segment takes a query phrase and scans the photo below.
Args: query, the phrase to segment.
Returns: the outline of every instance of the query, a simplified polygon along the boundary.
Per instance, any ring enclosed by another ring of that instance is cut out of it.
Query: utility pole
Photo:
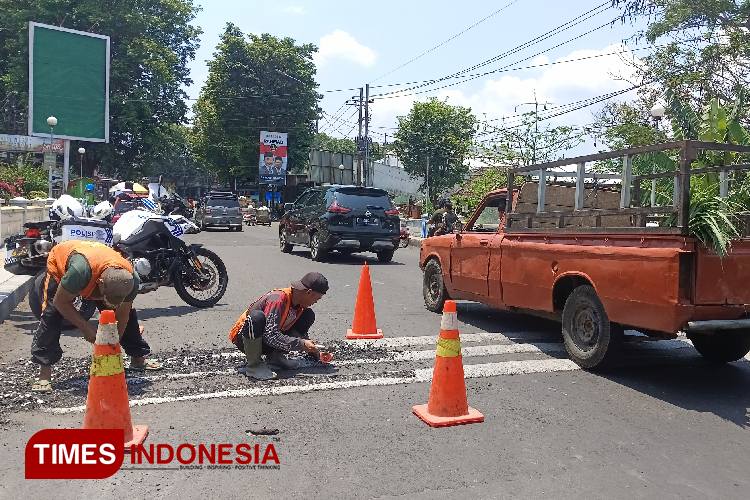
[[[430,164],[430,159],[427,155],[426,168],[425,181],[426,185],[426,189],[427,199],[425,205],[425,210],[427,206],[427,205],[430,201],[429,174]]]
[[[365,125],[365,163],[363,173],[369,172],[369,167],[370,165],[369,160],[370,150],[369,141],[370,143],[369,134],[369,87],[370,89],[369,83],[366,84],[365,99]],[[366,184],[366,175],[363,175],[363,179],[362,185],[365,186]]]
[[[362,110],[363,102],[363,88],[360,87],[359,99],[358,104],[359,112],[358,125],[357,148],[357,160],[358,164],[357,169],[357,185],[361,186],[363,185],[361,144],[362,136],[363,108]]]

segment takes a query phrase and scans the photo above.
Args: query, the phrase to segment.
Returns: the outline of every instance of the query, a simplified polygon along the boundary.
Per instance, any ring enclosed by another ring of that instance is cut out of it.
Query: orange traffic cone
[[[438,427],[483,422],[485,417],[477,410],[468,406],[462,361],[459,334],[457,323],[456,303],[450,300],[445,302],[440,332],[437,345],[436,356],[428,403],[424,405],[413,406],[413,413],[429,425],[433,427]]]
[[[83,427],[85,429],[123,429],[125,433],[125,450],[129,451],[131,445],[142,444],[148,433],[148,426],[132,426],[127,388],[114,310],[106,310],[101,312],[94,348]]]
[[[361,274],[356,302],[352,328],[347,330],[346,339],[376,339],[383,338],[382,330],[377,329],[376,322],[372,289],[369,270],[366,262],[362,269]]]

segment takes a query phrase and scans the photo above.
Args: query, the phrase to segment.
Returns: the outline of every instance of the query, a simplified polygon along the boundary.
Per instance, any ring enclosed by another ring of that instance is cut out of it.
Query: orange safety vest
[[[284,309],[282,312],[279,324],[280,328],[284,331],[289,330],[294,325],[301,315],[298,315],[292,323],[284,330],[283,327],[288,316],[292,301],[292,288],[285,288],[281,289],[276,289],[271,291],[282,291],[286,297]],[[249,306],[234,323],[229,333],[229,338],[230,342],[234,343],[236,337],[243,327],[247,319],[249,312],[260,299],[258,299]]]
[[[106,269],[111,267],[124,269],[132,273],[133,269],[131,263],[116,251],[101,243],[95,242],[70,240],[56,245],[49,253],[47,264],[47,272],[60,283],[67,269],[69,259],[74,252],[85,257],[91,268],[91,278],[88,284],[81,292],[82,298],[91,298],[101,276]]]

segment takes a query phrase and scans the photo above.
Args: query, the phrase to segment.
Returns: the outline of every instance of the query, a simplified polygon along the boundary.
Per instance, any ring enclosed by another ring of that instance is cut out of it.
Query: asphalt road
[[[469,404],[485,414],[485,423],[432,430],[411,414],[411,406],[426,402],[440,316],[423,309],[417,248],[400,249],[391,264],[379,264],[373,255],[333,256],[328,263],[314,263],[302,248],[289,255],[278,252],[275,226],[247,228],[243,233],[207,232],[190,237],[216,251],[226,262],[231,278],[225,298],[214,308],[200,311],[184,304],[170,288],[139,297],[136,303],[155,356],[168,365],[163,373],[128,377],[133,421],[150,425],[149,443],[274,443],[281,463],[279,470],[124,470],[103,481],[24,481],[23,452],[28,437],[41,428],[81,426],[91,348],[73,331],[61,337],[65,356],[54,372],[55,393],[38,397],[27,392],[35,368],[27,360],[35,321],[24,304],[0,328],[0,425],[3,435],[0,468],[0,498],[52,497],[219,498],[362,498],[407,496],[411,498],[747,498],[750,494],[750,362],[746,360],[718,368],[704,363],[686,340],[651,342],[632,337],[621,366],[604,375],[582,372],[565,358],[557,325],[537,319],[495,312],[477,304],[459,303],[459,316]],[[226,338],[228,328],[251,300],[270,288],[283,287],[309,270],[318,270],[328,277],[332,289],[315,308],[317,319],[310,336],[337,348],[334,366],[310,365],[277,381],[254,383],[235,373],[241,360]],[[366,260],[370,266],[378,324],[387,339],[372,343],[342,341],[351,321],[361,266]],[[259,427],[280,429],[276,438],[250,435],[245,431]]]

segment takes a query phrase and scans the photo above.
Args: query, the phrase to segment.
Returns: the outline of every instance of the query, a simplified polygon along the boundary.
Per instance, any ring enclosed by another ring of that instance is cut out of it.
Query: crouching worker
[[[135,311],[132,307],[132,302],[137,294],[139,286],[139,280],[130,263],[116,251],[100,243],[84,241],[66,241],[54,247],[49,254],[41,298],[42,312],[39,324],[34,334],[31,350],[32,361],[40,366],[39,378],[33,383],[32,390],[38,392],[51,392],[51,380],[52,366],[62,358],[60,338],[63,318],[80,330],[87,341],[93,343],[98,329],[82,317],[73,305],[76,297],[96,301],[99,310],[110,309],[115,311],[122,349],[131,357],[130,369],[141,370],[153,370],[162,368],[156,361],[146,361],[146,357],[150,352],[150,347],[142,337]]]
[[[297,360],[287,358],[287,354],[292,351],[305,352],[319,359],[319,351],[315,344],[308,336],[308,332],[316,317],[310,307],[320,300],[328,290],[328,282],[321,273],[311,272],[291,284],[290,288],[278,289],[270,291],[251,304],[235,323],[230,332],[229,339],[246,357],[246,376],[258,380],[276,379],[277,375],[260,357],[265,353],[269,364],[280,369],[298,369],[301,363]]]

